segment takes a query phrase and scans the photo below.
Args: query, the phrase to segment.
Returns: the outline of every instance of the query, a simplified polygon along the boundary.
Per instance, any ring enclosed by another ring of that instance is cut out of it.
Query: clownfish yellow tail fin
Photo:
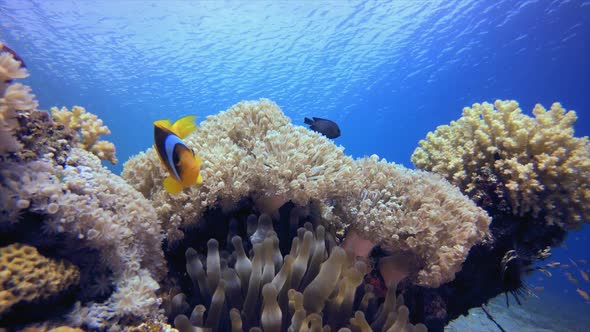
[[[173,126],[172,125],[171,121],[167,119],[162,119],[164,120],[158,120],[154,122],[154,125],[157,126],[171,130],[169,129]]]
[[[179,119],[174,123],[170,129],[173,133],[182,139],[186,137],[194,131],[196,130],[196,125],[195,120],[197,116],[192,115],[186,116]]]
[[[183,188],[182,184],[172,177],[170,176],[164,179],[163,184],[165,190],[169,193],[175,195],[181,192]]]

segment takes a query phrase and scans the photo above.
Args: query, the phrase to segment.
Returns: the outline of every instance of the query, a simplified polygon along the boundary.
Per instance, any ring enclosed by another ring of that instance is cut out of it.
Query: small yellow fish
[[[590,278],[588,274],[588,273],[583,270],[579,270],[579,272],[582,277],[586,282],[590,282]]]
[[[590,301],[590,295],[585,291],[579,288],[578,289],[577,287],[576,292],[587,301]]]
[[[534,290],[539,292],[544,290],[544,287],[542,286],[538,286],[534,288]]]
[[[154,138],[155,142],[154,146],[162,163],[168,171],[170,175],[164,179],[163,186],[168,193],[177,194],[185,188],[197,184],[201,184],[203,180],[200,174],[201,159],[194,154],[193,150],[186,146],[182,139],[186,137],[196,129],[195,116],[186,116],[179,119],[173,124],[168,120],[159,120],[154,122]]]
[[[562,263],[559,262],[551,262],[547,264],[546,267],[551,268],[558,266]]]

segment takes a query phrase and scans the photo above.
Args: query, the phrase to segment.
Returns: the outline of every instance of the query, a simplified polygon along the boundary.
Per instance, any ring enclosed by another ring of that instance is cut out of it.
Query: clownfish
[[[163,184],[165,190],[171,194],[177,194],[185,188],[197,184],[201,184],[203,180],[200,174],[201,159],[194,154],[193,150],[186,146],[182,139],[186,137],[196,129],[195,116],[186,116],[179,119],[173,124],[168,120],[159,120],[154,122],[154,138],[155,142],[154,147],[157,152],[160,159],[164,166],[168,171],[170,175],[164,179]]]

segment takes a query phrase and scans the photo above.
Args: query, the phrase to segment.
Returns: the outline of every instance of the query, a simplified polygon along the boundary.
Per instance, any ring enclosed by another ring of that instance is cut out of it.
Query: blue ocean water
[[[23,82],[32,87],[43,108],[80,105],[101,117],[113,132],[109,139],[116,144],[120,164],[110,168],[118,174],[125,159],[153,145],[153,120],[196,114],[201,120],[245,99],[269,98],[277,103],[295,124],[302,124],[305,116],[327,117],[339,123],[343,134],[335,142],[345,147],[346,152],[356,157],[375,154],[411,168],[410,155],[427,132],[460,117],[462,108],[477,102],[515,98],[528,115],[537,102],[549,107],[555,100],[578,113],[576,136],[590,136],[590,0],[473,1],[295,1],[274,2],[192,1],[38,1],[0,0],[0,39],[15,49],[25,61],[32,76]],[[535,273],[529,282],[567,303],[589,306],[576,292],[576,287],[559,272],[541,282]],[[590,260],[590,228],[571,233],[563,248],[556,248],[553,260],[564,262],[581,259]]]

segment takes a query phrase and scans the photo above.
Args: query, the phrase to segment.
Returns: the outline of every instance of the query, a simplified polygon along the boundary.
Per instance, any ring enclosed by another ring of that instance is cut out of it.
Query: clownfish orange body
[[[168,120],[159,120],[154,122],[154,138],[155,142],[154,146],[162,163],[168,171],[170,175],[164,179],[163,186],[168,193],[177,194],[185,188],[193,185],[202,183],[202,179],[200,172],[201,159],[194,154],[193,150],[186,146],[182,139],[186,137],[196,129],[195,116],[186,116],[178,120],[173,124]]]

